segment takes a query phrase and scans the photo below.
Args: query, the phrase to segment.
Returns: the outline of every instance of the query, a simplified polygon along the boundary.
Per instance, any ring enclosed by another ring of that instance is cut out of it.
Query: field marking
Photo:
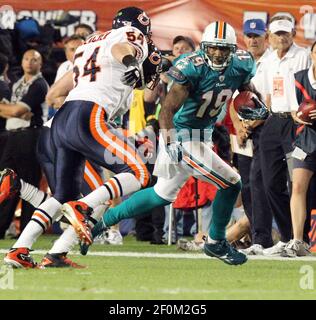
[[[118,289],[115,287],[111,288],[95,287],[89,287],[88,284],[86,288],[81,286],[77,287],[69,287],[65,286],[61,287],[55,286],[39,286],[41,287],[27,285],[27,287],[23,286],[17,286],[10,292],[20,292],[23,290],[24,293],[30,292],[34,293],[44,293],[49,292],[54,295],[56,291],[59,292],[64,292],[87,295],[85,294],[108,296],[112,299],[114,294],[133,294],[131,295],[140,294],[161,294],[172,297],[185,294],[190,294],[191,296],[199,294],[208,295],[203,297],[202,299],[208,300],[212,297],[216,298],[216,295],[221,294],[225,294],[225,296],[220,297],[219,300],[228,299],[235,299],[229,295],[240,294],[241,299],[249,299],[249,297],[244,297],[241,295],[251,294],[251,299],[255,300],[262,299],[261,295],[268,294],[276,294],[280,295],[285,294],[294,294],[298,298],[315,297],[315,290],[303,291],[300,289],[286,289],[282,290],[278,289],[240,289],[209,289],[203,288],[199,289],[195,289],[183,287],[158,287],[154,289],[143,286],[133,289]],[[0,292],[0,298],[3,298],[1,295],[1,289]],[[4,299],[8,299],[8,296],[5,296]],[[266,300],[271,298],[262,298]],[[284,298],[275,298],[279,300]],[[193,298],[193,300],[197,298]]]
[[[216,259],[207,256],[202,253],[180,253],[176,254],[172,253],[161,253],[139,252],[118,252],[114,251],[110,252],[100,251],[92,251],[87,254],[90,256],[113,257],[123,257],[146,258],[155,258],[178,259]],[[248,256],[248,260],[273,261],[297,261],[312,262],[316,262],[316,256],[299,257],[293,258],[289,258],[277,256],[278,257],[262,256]],[[31,253],[37,255],[45,255],[47,252],[47,250],[36,250]],[[70,254],[76,255],[80,255],[80,251],[71,251]],[[8,250],[0,249],[0,254],[4,254],[8,252]]]

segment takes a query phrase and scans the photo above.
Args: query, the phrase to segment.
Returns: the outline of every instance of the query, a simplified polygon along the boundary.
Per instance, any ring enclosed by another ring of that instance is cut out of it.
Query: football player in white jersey
[[[30,255],[29,251],[39,235],[43,233],[58,216],[63,203],[70,200],[79,199],[85,161],[86,157],[117,174],[110,180],[80,201],[67,202],[64,206],[63,214],[74,226],[76,230],[88,243],[92,241],[90,231],[85,222],[85,213],[90,213],[91,209],[103,204],[107,201],[136,191],[149,184],[149,174],[140,155],[136,152],[134,146],[110,123],[114,118],[125,113],[130,105],[132,91],[136,84],[144,83],[142,65],[148,54],[148,48],[147,43],[150,39],[150,20],[143,10],[133,7],[129,7],[119,11],[113,21],[113,29],[108,32],[89,38],[86,43],[78,48],[75,55],[74,68],[74,88],[69,94],[65,103],[55,116],[51,130],[51,141],[56,151],[55,155],[54,170],[56,182],[54,195],[38,207],[29,223],[4,259],[6,263],[16,267],[34,267],[35,263]]]

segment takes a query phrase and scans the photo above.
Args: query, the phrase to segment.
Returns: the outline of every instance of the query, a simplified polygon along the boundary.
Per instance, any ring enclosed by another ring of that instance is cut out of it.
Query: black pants
[[[263,184],[261,165],[259,147],[259,139],[263,126],[259,126],[254,129],[250,137],[253,141],[254,150],[252,158],[242,155],[238,155],[238,167],[242,182],[242,188],[241,192],[244,209],[250,223],[253,244],[259,244],[266,248],[271,247],[273,243],[271,232],[272,224],[268,222],[272,220],[272,214],[270,209],[267,205],[267,200]]]
[[[0,165],[0,169],[9,168],[13,169],[17,173],[20,178],[29,183],[38,187],[41,177],[41,169],[36,156],[36,144],[41,128],[30,128],[14,132],[8,132],[6,145],[1,156]],[[6,231],[11,223],[19,199],[18,195],[0,207],[0,239],[4,237]],[[34,210],[33,206],[22,200],[21,223],[21,231],[23,230],[31,218]]]
[[[273,213],[281,235],[281,241],[288,242],[292,237],[292,228],[290,206],[289,186],[291,185],[289,178],[287,163],[286,158],[289,153],[293,151],[293,145],[295,134],[296,126],[291,118],[281,118],[276,115],[271,115],[266,121],[262,130],[260,138],[260,157],[262,168],[263,181],[269,207]],[[266,218],[267,219],[266,223],[272,223],[272,217],[267,215]]]

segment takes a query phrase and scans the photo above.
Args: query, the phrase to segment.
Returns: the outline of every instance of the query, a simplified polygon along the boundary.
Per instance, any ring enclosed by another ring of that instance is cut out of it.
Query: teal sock
[[[92,230],[93,237],[101,233],[105,225],[108,227],[116,224],[122,220],[128,218],[132,218],[136,216],[141,215],[146,212],[150,213],[153,208],[160,206],[164,206],[170,204],[170,202],[158,196],[153,187],[141,190],[135,193],[125,201],[113,208],[108,209],[105,213],[100,221],[96,224]]]
[[[241,182],[239,181],[238,183],[226,189],[221,189],[217,191],[216,196],[212,205],[213,209],[213,215],[210,227],[209,234],[210,238],[214,240],[221,240],[226,238],[226,227],[230,220],[233,209],[239,193],[241,189]]]

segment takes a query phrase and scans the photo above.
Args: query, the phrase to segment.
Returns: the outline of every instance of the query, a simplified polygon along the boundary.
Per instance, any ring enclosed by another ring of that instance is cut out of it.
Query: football
[[[239,112],[240,108],[247,106],[248,107],[252,108],[256,108],[256,104],[255,103],[252,99],[252,97],[256,96],[253,92],[249,91],[242,91],[236,96],[233,103],[234,103],[234,107],[237,113]]]
[[[315,120],[312,120],[309,116],[309,112],[315,110],[316,110],[316,101],[315,101],[311,99],[306,99],[308,100],[304,100],[300,105],[297,114],[298,118],[306,122],[312,122]]]

